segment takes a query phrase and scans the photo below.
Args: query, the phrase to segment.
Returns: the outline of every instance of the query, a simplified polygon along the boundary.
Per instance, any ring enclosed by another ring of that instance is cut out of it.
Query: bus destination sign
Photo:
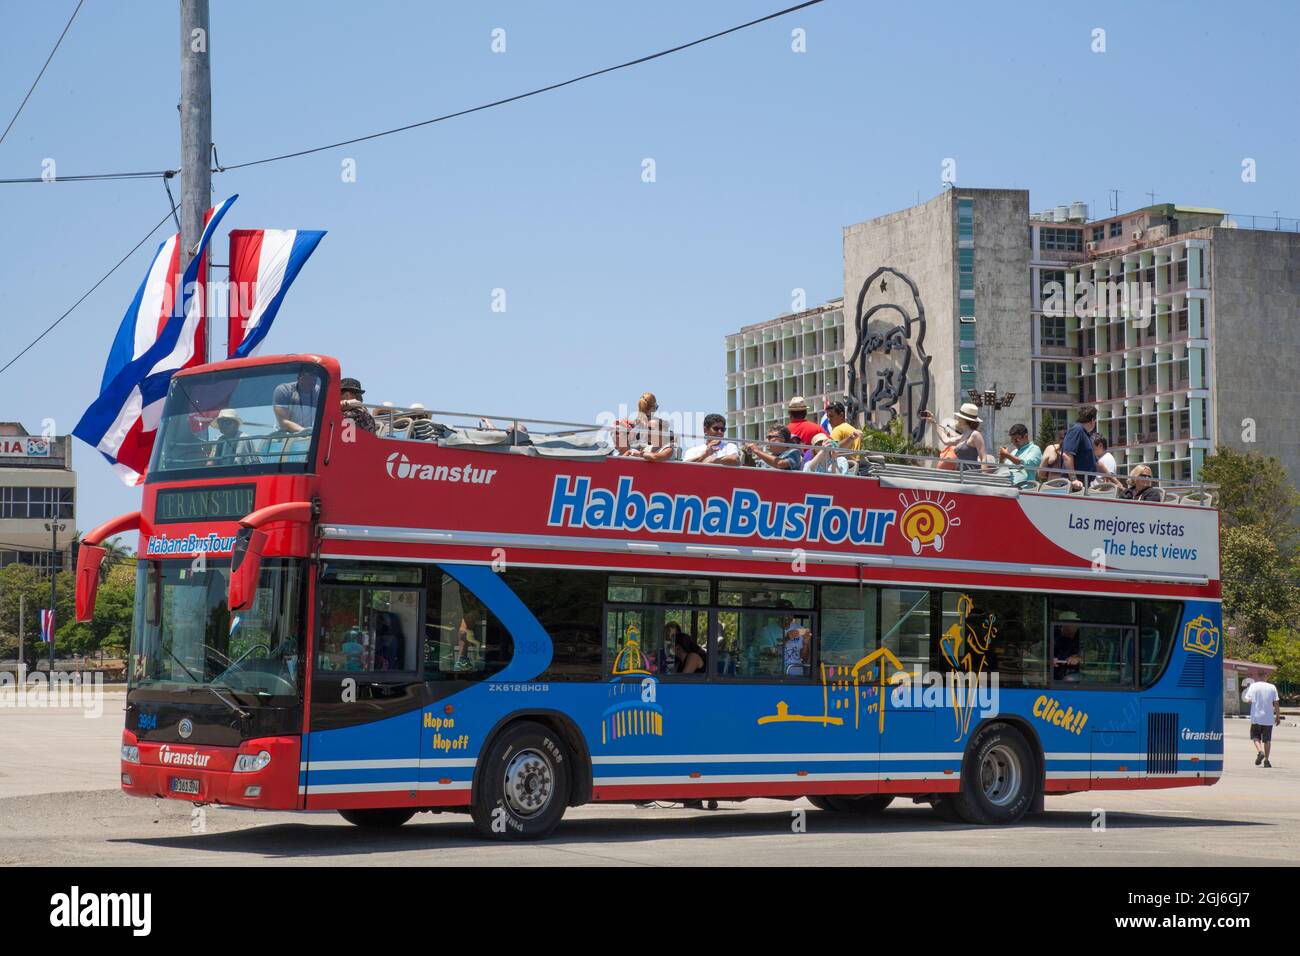
[[[215,487],[160,490],[157,495],[154,521],[160,523],[197,522],[215,520],[239,520],[254,510],[255,484],[240,484]]]

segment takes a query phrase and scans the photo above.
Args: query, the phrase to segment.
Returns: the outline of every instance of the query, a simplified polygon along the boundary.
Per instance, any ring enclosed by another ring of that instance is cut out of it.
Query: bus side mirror
[[[89,622],[93,617],[100,577],[100,570],[106,554],[106,548],[82,543],[77,557],[76,572],[75,604],[76,620],[80,622]]]
[[[244,610],[252,606],[256,597],[256,589],[260,574],[263,551],[267,541],[266,533],[254,528],[245,526],[239,528],[232,553],[231,573],[228,584],[228,607],[231,612]]]

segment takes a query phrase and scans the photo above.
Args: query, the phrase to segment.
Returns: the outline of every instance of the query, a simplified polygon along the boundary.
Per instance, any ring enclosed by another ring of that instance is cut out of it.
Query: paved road
[[[961,864],[1022,865],[1228,865],[1265,860],[1284,864],[1300,860],[1300,727],[1292,722],[1277,730],[1272,771],[1254,767],[1245,721],[1229,720],[1225,778],[1215,787],[1134,793],[1095,793],[1048,799],[1048,812],[1013,828],[980,828],[944,822],[926,808],[902,802],[877,819],[848,818],[815,810],[804,801],[756,800],[711,811],[594,805],[570,810],[554,837],[541,844],[487,844],[478,839],[466,816],[421,814],[399,831],[376,834],[353,828],[333,814],[263,813],[208,807],[196,822],[187,803],[127,798],[115,790],[122,701],[110,698],[101,717],[89,720],[74,711],[0,709],[0,865],[166,865],[366,864],[392,866],[440,864],[505,865],[697,864],[706,858],[712,865]],[[806,833],[793,832],[792,809],[805,810]],[[1105,810],[1106,830],[1093,829],[1094,809]]]

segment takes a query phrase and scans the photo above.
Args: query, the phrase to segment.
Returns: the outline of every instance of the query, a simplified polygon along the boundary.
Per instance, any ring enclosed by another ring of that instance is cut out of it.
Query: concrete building
[[[1300,436],[1286,421],[1297,402],[1300,342],[1300,233],[1231,217],[1221,211],[1163,203],[1093,221],[1084,203],[1074,203],[1031,215],[1027,191],[951,188],[918,205],[843,229],[844,300],[750,327],[727,337],[729,407],[748,438],[782,415],[780,403],[799,391],[811,399],[834,393],[857,403],[860,419],[878,428],[900,416],[911,434],[933,444],[918,416],[926,408],[943,420],[969,399],[970,389],[1015,393],[989,433],[990,415],[983,411],[990,449],[1004,442],[1008,425],[1024,421],[1036,437],[1045,421],[1068,422],[1080,404],[1097,403],[1100,427],[1122,469],[1146,462],[1161,480],[1196,480],[1206,456],[1220,444],[1279,456],[1294,480],[1300,481]],[[807,334],[824,321],[842,329],[842,357],[833,355],[835,339],[826,336],[815,351],[798,351]]]
[[[76,496],[76,477],[71,460],[72,436],[43,437],[31,435],[19,422],[0,422],[0,567],[17,561],[48,569],[51,559],[51,531],[45,525],[55,519],[66,527],[58,533],[56,567],[69,568],[70,543],[76,530],[75,502]]]
[[[810,309],[747,326],[726,337],[727,371],[726,375],[728,434],[751,440],[763,440],[770,425],[788,422],[786,403],[795,396],[802,396],[810,403],[810,417],[820,418],[824,400],[842,396],[844,389],[844,318],[843,299],[837,299]]]

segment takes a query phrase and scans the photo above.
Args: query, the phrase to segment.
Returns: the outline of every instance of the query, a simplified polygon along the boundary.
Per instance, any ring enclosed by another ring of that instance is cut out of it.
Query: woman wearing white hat
[[[978,406],[968,402],[963,404],[955,415],[959,430],[953,430],[938,422],[930,411],[924,410],[919,414],[922,419],[934,425],[941,443],[945,449],[951,448],[954,456],[960,461],[971,463],[962,467],[970,467],[985,460],[986,450],[984,437],[979,429],[982,422],[978,414]]]

